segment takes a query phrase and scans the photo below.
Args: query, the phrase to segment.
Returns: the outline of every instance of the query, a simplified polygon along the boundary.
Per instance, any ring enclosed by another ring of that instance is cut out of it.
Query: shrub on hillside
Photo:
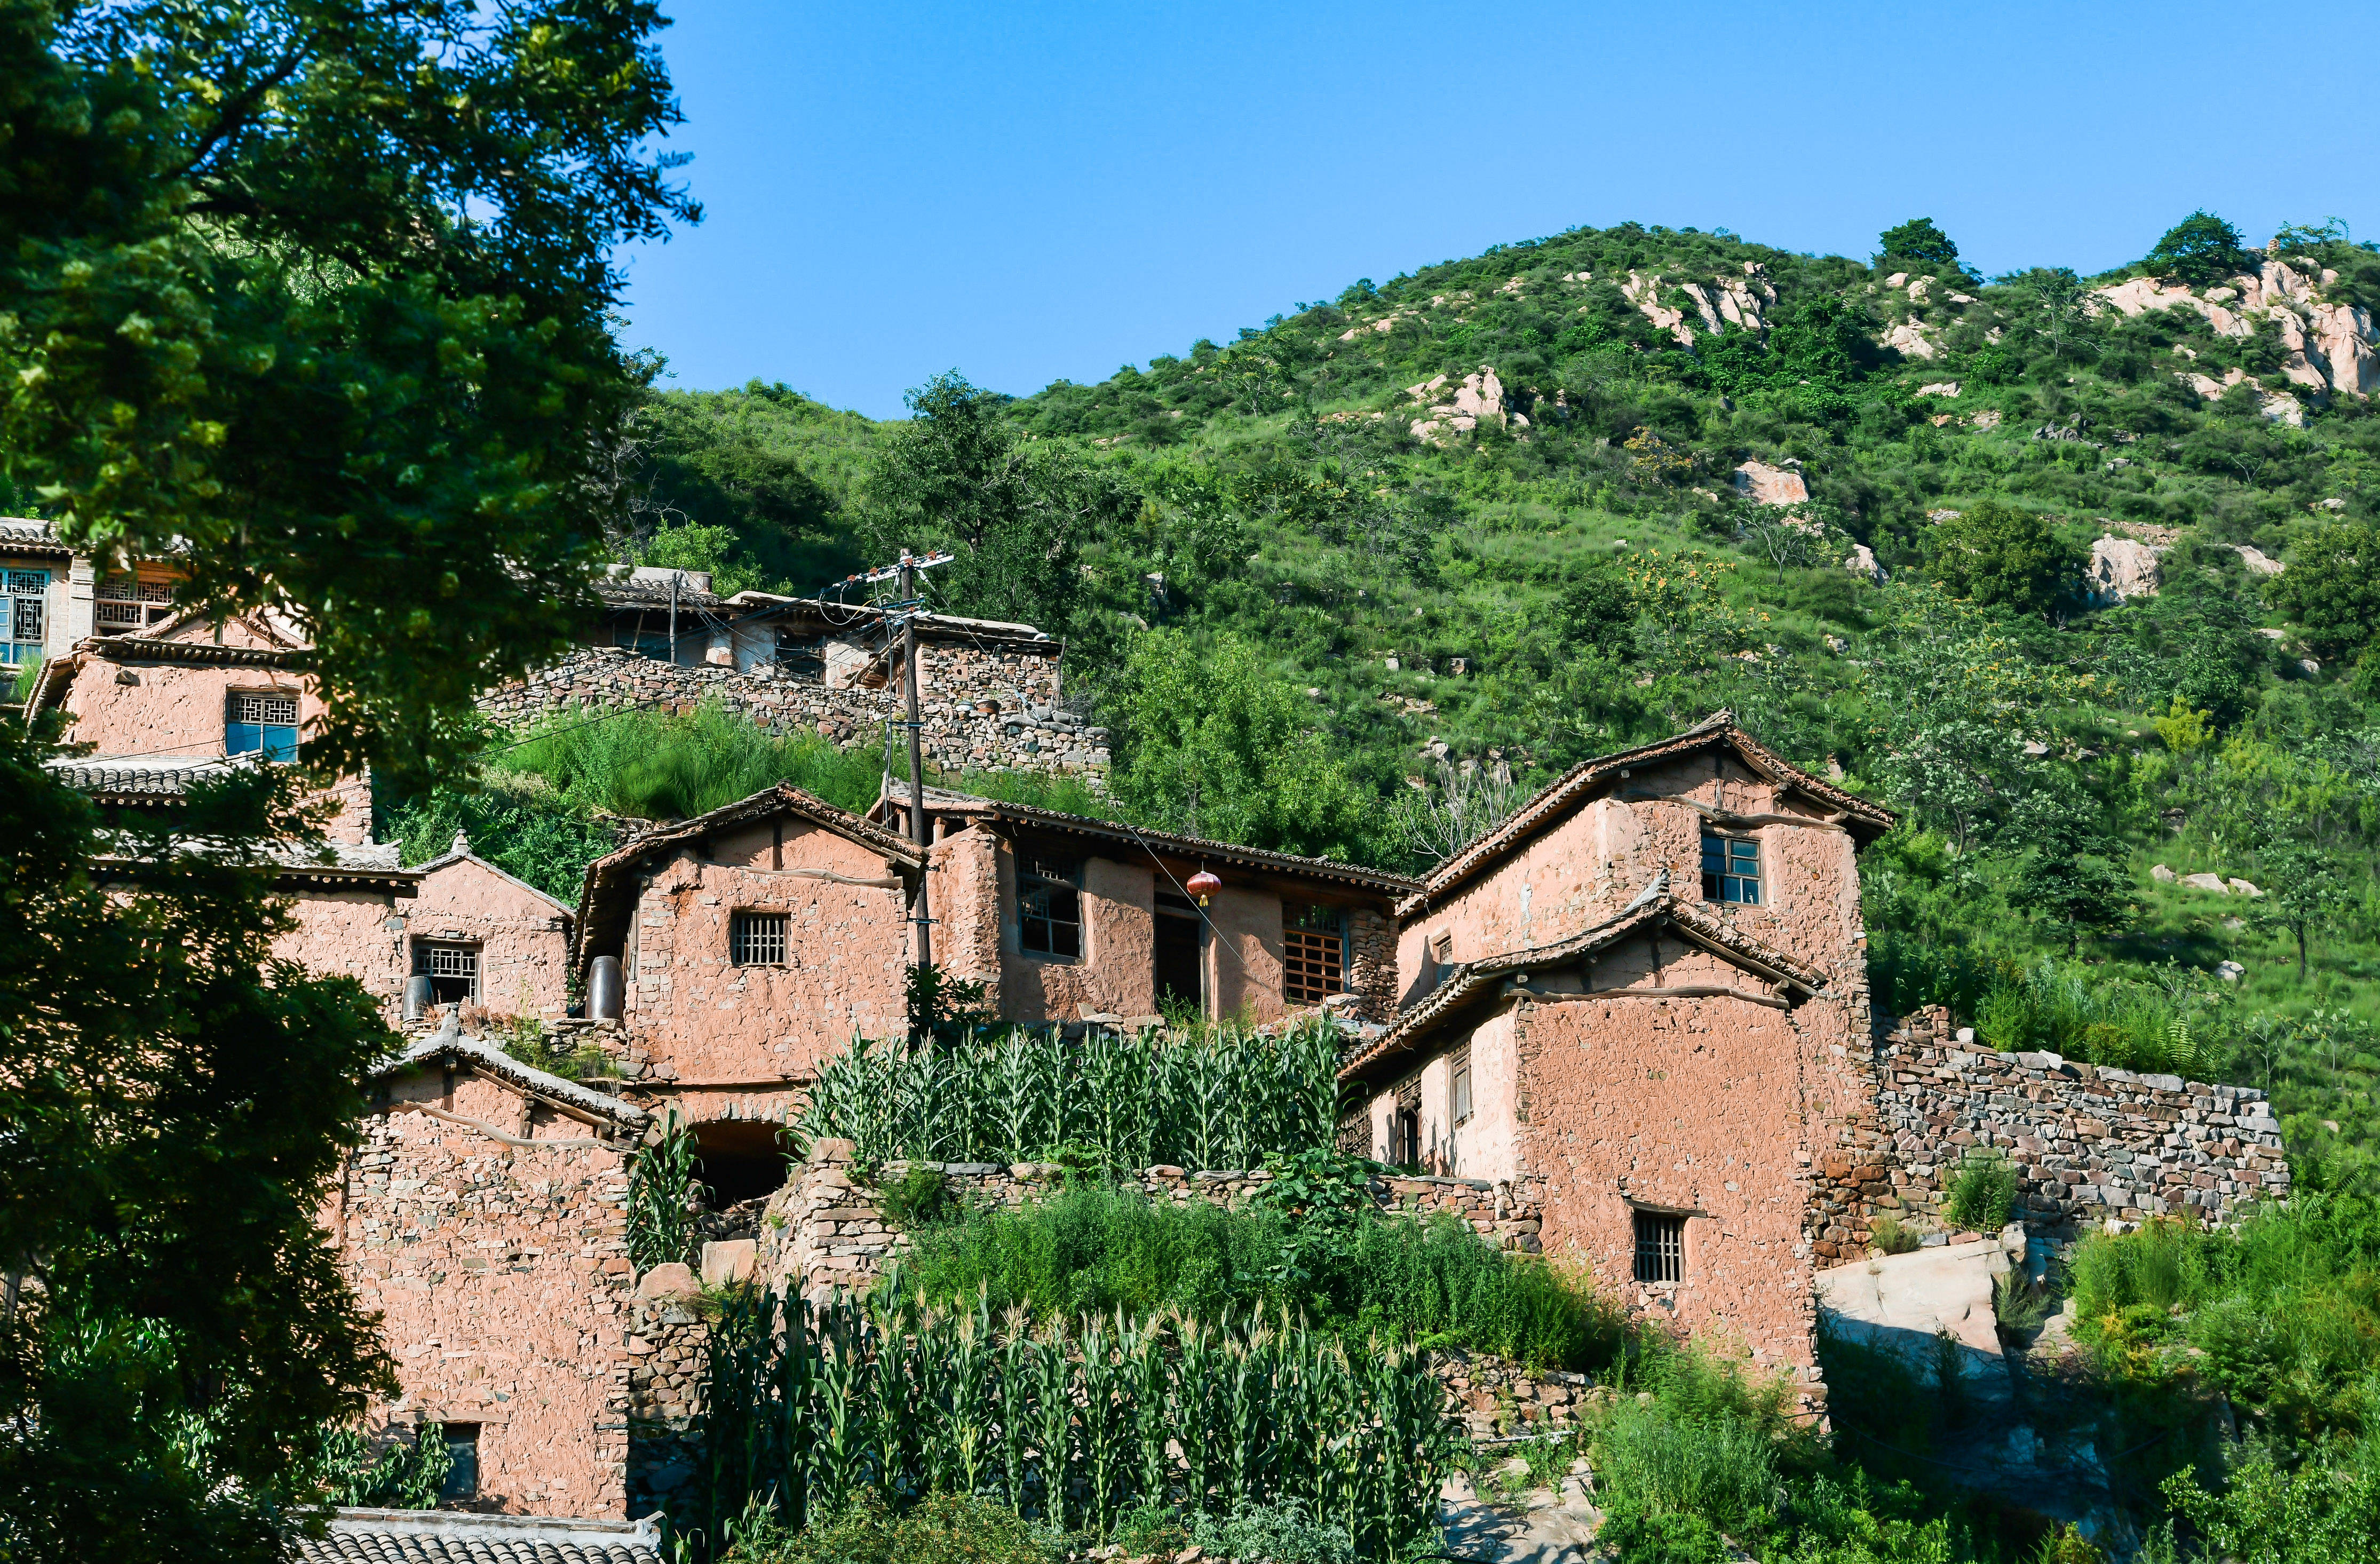
[[[907,1513],[895,1513],[878,1489],[867,1488],[837,1514],[799,1532],[786,1526],[771,1511],[754,1510],[740,1523],[722,1564],[1058,1564],[1069,1556],[1062,1537],[986,1498],[947,1493],[934,1494]]]
[[[2018,1175],[2015,1167],[1998,1151],[1983,1150],[1968,1154],[1954,1175],[1944,1200],[1944,1218],[1952,1225],[1985,1234],[1998,1232],[2008,1221],[2018,1194]]]

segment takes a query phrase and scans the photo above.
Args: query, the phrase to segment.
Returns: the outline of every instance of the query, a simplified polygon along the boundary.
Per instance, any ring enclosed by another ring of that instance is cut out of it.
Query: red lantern
[[[1207,905],[1211,895],[1221,889],[1222,882],[1216,875],[1203,868],[1189,879],[1186,884],[1187,891],[1197,898],[1199,904],[1203,907]]]

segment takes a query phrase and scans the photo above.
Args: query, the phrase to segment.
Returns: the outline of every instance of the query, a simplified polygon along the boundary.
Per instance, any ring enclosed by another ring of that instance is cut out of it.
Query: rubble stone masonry
[[[474,1074],[442,1082],[433,1073],[397,1085],[395,1100],[369,1118],[330,1226],[361,1304],[377,1312],[403,1388],[399,1400],[374,1412],[377,1422],[479,1426],[480,1508],[570,1517],[618,1517],[625,1510],[632,1268],[626,1252],[626,1157],[584,1126]]]
[[[480,710],[510,728],[527,727],[545,719],[637,708],[684,713],[710,701],[774,734],[816,734],[844,748],[880,748],[888,723],[904,718],[898,690],[846,687],[711,664],[678,665],[612,647],[578,649],[524,681],[506,684],[479,699]],[[1104,788],[1110,762],[1107,732],[1062,707],[1057,651],[1032,655],[930,643],[920,649],[922,746],[926,762],[946,775],[992,769],[1077,777],[1094,790]]]
[[[1995,1149],[2016,1165],[2020,1177],[2018,1218],[2036,1231],[2055,1231],[2082,1221],[2184,1215],[2204,1223],[2236,1219],[2251,1203],[2288,1196],[2289,1178],[2278,1121],[2264,1091],[2091,1065],[2047,1053],[2010,1053],[1956,1040],[1947,1012],[1929,1007],[1893,1028],[1874,1052],[1878,1122],[1864,1146],[1845,1145],[1821,1169],[1829,1240],[1846,1259],[1860,1254],[1875,1215],[1887,1210],[1923,1217],[1938,1212],[1944,1189],[1971,1150]]]

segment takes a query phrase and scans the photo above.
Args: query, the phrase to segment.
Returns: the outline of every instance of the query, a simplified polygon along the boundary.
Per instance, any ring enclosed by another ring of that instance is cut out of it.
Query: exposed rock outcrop
[[[1742,278],[1718,277],[1708,284],[1687,282],[1678,285],[1694,306],[1705,330],[1716,334],[1722,330],[1722,321],[1736,329],[1766,333],[1765,309],[1775,305],[1777,295],[1763,265],[1746,261]],[[1646,276],[1632,270],[1621,288],[1622,295],[1658,329],[1667,330],[1681,346],[1691,346],[1697,338],[1683,311],[1659,301],[1663,280],[1658,273]]]
[[[2201,315],[2219,335],[2246,339],[2268,320],[2277,326],[2285,356],[2281,373],[2289,382],[2318,396],[2337,392],[2362,398],[2380,386],[2380,364],[2371,311],[2360,305],[2326,302],[2317,290],[2337,279],[2327,271],[2317,279],[2281,261],[2267,259],[2254,274],[2237,275],[2228,286],[2210,288],[2202,295],[2186,286],[2166,285],[2153,278],[2135,278],[2097,289],[2095,297],[2129,317],[2157,309],[2186,308]],[[2301,426],[2301,410],[2292,396],[2276,395],[2265,403],[2267,418]]]
[[[2103,603],[2119,603],[2156,595],[2161,579],[2159,550],[2132,539],[2107,535],[2094,541],[2087,574],[2094,597]]]
[[[1902,353],[1905,357],[1929,360],[1936,357],[1937,349],[1925,335],[1921,323],[1912,321],[1896,323],[1884,337],[1884,346]]]
[[[1752,459],[1740,465],[1734,471],[1733,483],[1739,493],[1759,504],[1770,506],[1806,503],[1811,498],[1801,472],[1790,467],[1775,467]]]

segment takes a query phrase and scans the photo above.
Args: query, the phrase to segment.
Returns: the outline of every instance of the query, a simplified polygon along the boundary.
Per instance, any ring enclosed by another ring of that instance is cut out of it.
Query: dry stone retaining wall
[[[1844,1255],[1855,1254],[1875,1214],[1894,1208],[1931,1215],[1969,1149],[1995,1148],[2016,1166],[2020,1179],[2017,1219],[2046,1232],[2108,1217],[2131,1222],[2177,1213],[2208,1222],[2236,1219],[2253,1202],[2287,1197],[2290,1181],[2277,1120],[2262,1090],[2095,1066],[2047,1053],[2007,1053],[1960,1041],[1938,1006],[1912,1016],[1887,1036],[1874,1056],[1879,1119],[1874,1145],[1836,1153],[1824,1170],[1830,1207],[1846,1233]]]
[[[886,723],[902,719],[901,698],[892,690],[844,687],[711,664],[676,664],[614,648],[585,648],[528,677],[484,694],[479,710],[509,728],[527,727],[545,719],[640,708],[688,712],[710,701],[778,736],[816,734],[844,748],[876,748],[885,744]],[[922,649],[920,720],[925,759],[944,773],[993,770],[1077,776],[1092,788],[1103,788],[1110,763],[1107,732],[1062,707],[1056,655],[1009,655],[965,647],[929,646]]]

